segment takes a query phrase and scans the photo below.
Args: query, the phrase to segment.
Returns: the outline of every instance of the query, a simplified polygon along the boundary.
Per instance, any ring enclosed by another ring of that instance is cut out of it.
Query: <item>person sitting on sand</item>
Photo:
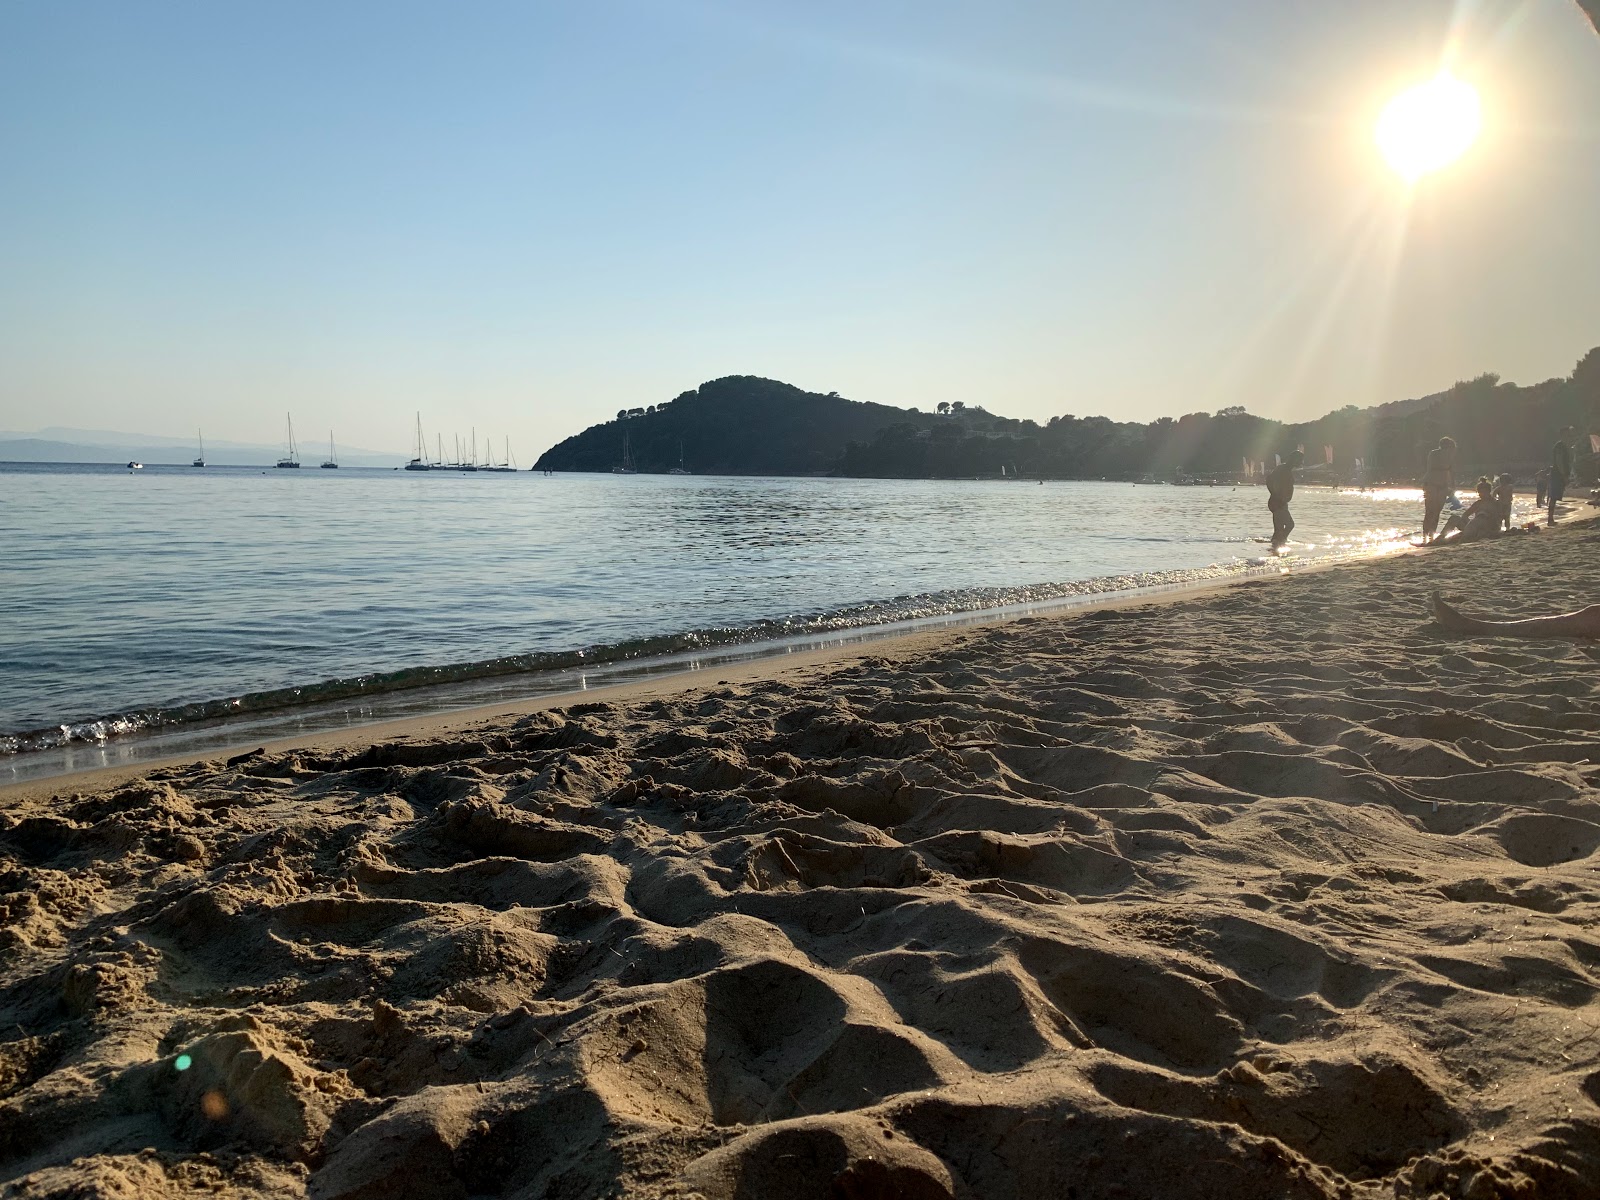
[[[1484,515],[1493,502],[1493,485],[1487,476],[1481,476],[1475,486],[1477,498],[1472,504],[1456,512],[1445,525],[1435,540],[1440,541],[1451,540],[1464,533],[1469,527],[1472,521]]]
[[[1515,489],[1512,476],[1508,473],[1502,473],[1497,479],[1493,494],[1495,505],[1499,512],[1502,530],[1509,532],[1512,526],[1512,513]]]
[[[1452,541],[1458,544],[1499,537],[1503,532],[1500,506],[1494,501],[1492,493],[1473,504],[1469,509],[1467,522],[1460,536]]]
[[[1460,634],[1482,634],[1545,638],[1600,638],[1600,605],[1592,605],[1573,612],[1550,616],[1519,619],[1481,619],[1466,616],[1444,601],[1439,591],[1433,591],[1431,600],[1434,619],[1448,632]]]
[[[1459,544],[1501,536],[1504,525],[1509,524],[1509,501],[1504,508],[1496,496],[1494,486],[1486,475],[1479,478],[1476,488],[1478,498],[1472,504],[1453,516],[1435,543]]]
[[[1268,506],[1273,518],[1274,530],[1271,542],[1273,549],[1279,549],[1286,544],[1295,525],[1288,506],[1294,491],[1294,471],[1304,460],[1303,452],[1296,450],[1267,476]]]
[[[1425,509],[1422,531],[1424,540],[1432,540],[1444,507],[1455,486],[1453,473],[1456,450],[1456,442],[1447,436],[1440,439],[1437,447],[1428,454],[1427,468],[1422,481],[1423,486]]]

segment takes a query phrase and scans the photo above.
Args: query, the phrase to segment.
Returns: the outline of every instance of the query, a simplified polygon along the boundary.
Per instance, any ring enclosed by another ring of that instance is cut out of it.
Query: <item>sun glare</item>
[[[1410,183],[1453,162],[1470,148],[1482,127],[1478,92],[1469,84],[1444,72],[1393,97],[1379,115],[1373,134],[1379,150],[1392,169]]]

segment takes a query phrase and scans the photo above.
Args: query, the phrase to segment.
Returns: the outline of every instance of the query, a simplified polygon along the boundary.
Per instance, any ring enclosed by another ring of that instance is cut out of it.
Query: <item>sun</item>
[[[1443,71],[1435,77],[1399,93],[1390,100],[1377,119],[1374,136],[1378,149],[1391,168],[1408,182],[1412,182],[1455,161],[1472,146],[1481,128],[1480,99],[1474,86]]]

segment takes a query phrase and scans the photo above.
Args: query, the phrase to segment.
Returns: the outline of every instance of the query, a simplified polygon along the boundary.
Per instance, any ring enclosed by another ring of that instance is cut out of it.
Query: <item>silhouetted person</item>
[[[1493,494],[1503,531],[1510,531],[1512,523],[1512,512],[1514,500],[1514,482],[1510,473],[1502,473],[1497,479]]]
[[[1476,526],[1478,536],[1482,536],[1482,526],[1487,519],[1489,510],[1493,505],[1493,484],[1487,476],[1480,476],[1475,486],[1477,499],[1470,505],[1456,512],[1446,523],[1436,540],[1442,541]],[[1499,522],[1497,507],[1494,514],[1496,528]]]
[[[1274,549],[1280,548],[1287,543],[1295,524],[1288,507],[1294,492],[1294,469],[1303,463],[1304,455],[1297,450],[1267,475],[1268,506],[1273,518],[1274,530],[1271,543]]]
[[[1479,479],[1477,486],[1477,499],[1467,508],[1453,516],[1433,543],[1459,544],[1501,536],[1503,523],[1508,523],[1509,503],[1509,489],[1503,506],[1490,479],[1485,475]]]
[[[1564,492],[1572,474],[1573,454],[1572,449],[1565,437],[1570,431],[1570,427],[1564,430],[1553,446],[1547,501],[1547,525],[1553,525],[1558,503],[1564,496]]]
[[[1439,591],[1432,593],[1432,607],[1435,620],[1448,632],[1463,634],[1479,633],[1483,634],[1530,637],[1600,638],[1600,605],[1592,605],[1574,612],[1559,615],[1512,620],[1482,619],[1468,617],[1443,601]]]
[[[1432,540],[1442,511],[1455,486],[1453,473],[1456,451],[1456,442],[1447,436],[1441,438],[1436,448],[1429,452],[1426,471],[1423,478],[1423,487],[1425,507],[1422,531],[1425,540]]]

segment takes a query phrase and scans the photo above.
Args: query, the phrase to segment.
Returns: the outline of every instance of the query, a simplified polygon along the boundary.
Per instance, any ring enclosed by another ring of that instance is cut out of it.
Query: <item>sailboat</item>
[[[330,446],[328,459],[320,465],[322,469],[338,469],[339,465],[336,460],[333,435],[330,429]]]
[[[506,437],[506,457],[497,462],[491,461],[486,463],[481,470],[494,470],[494,472],[507,472],[507,470],[517,470],[517,459],[512,458],[510,451],[510,438]],[[486,455],[491,451],[485,451]]]
[[[623,453],[621,465],[612,467],[613,474],[637,474],[631,451],[631,441],[629,435],[629,431],[625,429],[624,434]]]
[[[690,475],[684,466],[683,442],[680,438],[680,457],[678,465],[670,469],[668,475]]]
[[[203,435],[197,429],[197,436],[199,444],[199,455],[192,461],[192,466],[202,468],[206,465],[203,446]]]
[[[405,466],[404,470],[415,471],[427,471],[432,469],[432,465],[426,457],[420,418],[420,411],[417,415],[416,439],[417,453]]]
[[[292,429],[292,418],[286,413],[287,431],[287,454],[275,464],[277,468],[298,469],[301,465],[299,461]]]

